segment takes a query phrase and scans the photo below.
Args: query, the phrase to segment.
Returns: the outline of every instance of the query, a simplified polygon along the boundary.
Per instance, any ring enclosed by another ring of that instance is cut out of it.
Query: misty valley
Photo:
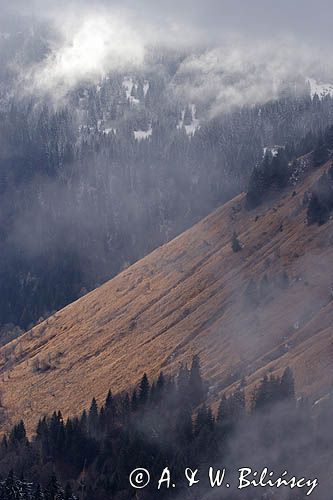
[[[333,123],[332,6],[321,0],[316,10],[309,1],[254,2],[177,2],[78,0],[67,2],[32,0],[29,4],[0,2],[0,500],[148,500],[155,499],[236,500],[331,500],[333,470],[333,340]]]

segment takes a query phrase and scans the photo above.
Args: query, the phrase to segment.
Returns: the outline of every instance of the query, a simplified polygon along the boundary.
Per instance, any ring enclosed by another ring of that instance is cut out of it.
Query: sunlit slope
[[[161,369],[167,372],[176,370],[180,362],[189,361],[194,353],[200,354],[204,375],[213,382],[210,389],[212,401],[226,388],[245,376],[250,386],[267,371],[281,370],[289,364],[295,372],[298,392],[318,398],[330,390],[333,379],[333,313],[331,289],[333,285],[333,223],[308,227],[305,222],[306,209],[303,205],[303,195],[323,172],[324,166],[307,178],[296,190],[286,190],[281,197],[250,212],[244,209],[245,195],[238,196],[189,230],[140,261],[109,282],[64,309],[14,342],[2,348],[0,360],[3,426],[7,427],[23,416],[30,430],[41,415],[61,408],[65,416],[76,414],[88,405],[95,395],[101,404],[110,386],[114,392],[135,386],[144,371],[155,378]],[[235,229],[244,247],[241,252],[233,253],[230,242]]]

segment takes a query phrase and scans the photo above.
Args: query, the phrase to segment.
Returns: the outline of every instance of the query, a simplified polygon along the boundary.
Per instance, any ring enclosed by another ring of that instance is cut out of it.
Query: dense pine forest
[[[201,379],[200,359],[194,355],[191,367],[181,366],[176,377],[164,376],[162,372],[156,381],[152,381],[144,374],[140,383],[132,392],[113,396],[111,390],[101,406],[93,398],[90,408],[77,417],[64,420],[60,411],[41,419],[32,438],[28,438],[22,420],[2,439],[0,457],[0,473],[4,479],[0,488],[0,497],[6,500],[23,499],[68,500],[73,498],[89,500],[143,498],[181,498],[215,498],[219,491],[209,491],[208,477],[204,475],[209,466],[219,469],[226,467],[230,472],[232,480],[236,481],[235,471],[242,466],[251,466],[256,470],[268,466],[278,474],[287,469],[293,475],[317,477],[333,443],[331,422],[333,408],[331,399],[326,398],[312,406],[303,398],[296,398],[292,371],[288,367],[280,377],[268,374],[255,389],[248,390],[245,379],[230,393],[210,406],[209,381]],[[145,468],[150,472],[151,482],[144,490],[136,490],[129,483],[130,472],[139,467]],[[246,490],[237,496],[236,485],[228,498],[271,498],[266,490]],[[183,472],[187,467],[200,470],[202,481],[190,491]],[[176,490],[163,487],[157,491],[158,481],[165,467],[169,467]],[[296,494],[287,489],[283,498],[298,499],[307,498],[305,490],[298,490]],[[322,482],[320,498],[325,500],[327,484]]]

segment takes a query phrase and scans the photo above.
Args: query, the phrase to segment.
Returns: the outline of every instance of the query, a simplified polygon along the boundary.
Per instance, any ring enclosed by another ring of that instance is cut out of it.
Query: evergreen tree
[[[287,158],[283,150],[280,150],[277,155],[273,157],[270,168],[271,170],[271,175],[269,181],[269,185],[275,184],[278,188],[283,189],[287,185],[290,175]]]
[[[291,400],[295,400],[295,384],[293,375],[292,371],[288,366],[284,371],[281,379],[280,386],[281,397],[282,399]]]
[[[98,406],[95,398],[93,398],[91,404],[88,416],[88,429],[90,434],[95,436],[98,430],[98,419],[99,415],[98,410]]]
[[[63,500],[63,492],[55,474],[54,473],[51,477],[45,490],[45,500]]]
[[[321,203],[319,195],[316,193],[312,193],[311,199],[308,206],[307,213],[307,221],[309,225],[316,223],[321,225],[326,223],[329,217],[329,210],[325,205]]]
[[[38,483],[35,490],[34,497],[33,495],[33,500],[44,500],[44,495],[41,488],[40,484]]]
[[[5,482],[3,486],[2,496],[1,500],[21,500],[22,496],[22,490],[20,482],[15,479],[13,471],[10,471]]]
[[[327,129],[325,135],[325,144],[328,150],[330,158],[332,158],[333,148],[333,125]]]
[[[269,185],[270,169],[270,165],[271,157],[266,153],[261,164],[256,166],[253,170],[249,182],[246,197],[246,208],[251,209],[256,208],[262,201],[264,196],[267,191]]]
[[[163,372],[160,372],[158,379],[156,383],[156,387],[155,396],[157,402],[160,402],[163,397],[165,386],[165,378],[163,374]]]
[[[140,383],[139,388],[138,402],[140,406],[144,406],[146,403],[148,399],[150,389],[150,385],[148,379],[147,374],[145,373],[142,378]]]
[[[191,405],[195,407],[203,401],[205,394],[204,384],[202,379],[201,372],[200,360],[198,355],[194,355],[192,361],[189,377],[189,400]]]
[[[237,232],[234,232],[232,237],[232,241],[231,244],[233,252],[236,253],[242,250],[242,246],[240,242],[236,233]]]
[[[10,433],[9,438],[9,445],[12,446],[16,446],[20,444],[26,444],[27,442],[26,432],[23,420],[21,420],[18,424],[14,426]]]
[[[185,109],[184,116],[184,125],[186,126],[191,125],[192,121],[192,108],[189,106],[188,105]]]
[[[135,389],[132,394],[131,403],[131,411],[134,412],[137,410],[138,406],[137,393]]]
[[[190,373],[188,369],[187,365],[182,363],[180,366],[177,378],[177,384],[179,399],[180,401],[187,402],[189,397],[189,383]]]
[[[112,409],[113,403],[113,398],[111,390],[109,390],[109,391],[106,398],[105,405],[105,410],[108,411]]]
[[[130,399],[128,394],[127,391],[123,399],[122,406],[122,410],[120,415],[124,422],[127,422],[130,415],[131,407]]]
[[[74,498],[72,490],[70,483],[67,483],[65,489],[64,496],[64,500],[74,500]]]
[[[315,167],[317,167],[323,165],[329,158],[328,151],[323,137],[320,137],[317,143],[313,153],[313,163]]]
[[[88,431],[88,418],[86,410],[85,409],[82,413],[80,420],[80,427],[83,433],[87,433]]]

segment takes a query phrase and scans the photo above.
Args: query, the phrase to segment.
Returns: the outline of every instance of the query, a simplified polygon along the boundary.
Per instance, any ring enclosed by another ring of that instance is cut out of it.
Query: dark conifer
[[[138,401],[139,405],[145,405],[148,399],[150,388],[150,386],[148,378],[146,373],[145,373],[142,378],[139,386],[139,390]]]
[[[281,397],[282,399],[293,400],[295,399],[295,384],[293,375],[292,371],[288,366],[284,371],[281,380],[280,385]]]
[[[137,410],[138,406],[137,393],[135,389],[132,394],[131,403],[131,411],[134,412]]]
[[[242,250],[242,246],[240,242],[236,233],[237,232],[234,232],[232,237],[232,241],[231,244],[233,252],[236,253]]]
[[[323,137],[320,137],[317,142],[316,146],[313,153],[313,163],[315,167],[317,167],[323,165],[329,158],[327,147],[326,145]]]
[[[113,399],[112,392],[110,389],[109,391],[106,398],[105,403],[105,410],[108,411],[112,409],[113,403]]]
[[[39,483],[38,483],[35,490],[33,498],[33,500],[44,500],[45,497],[44,496],[43,492]]]
[[[98,427],[98,419],[99,415],[98,410],[98,406],[95,398],[93,398],[91,404],[89,411],[88,418],[88,429],[90,434],[93,435],[97,433]]]
[[[189,377],[189,400],[191,405],[195,407],[203,401],[205,394],[204,386],[202,378],[201,373],[200,359],[198,355],[194,355],[192,361]]]

